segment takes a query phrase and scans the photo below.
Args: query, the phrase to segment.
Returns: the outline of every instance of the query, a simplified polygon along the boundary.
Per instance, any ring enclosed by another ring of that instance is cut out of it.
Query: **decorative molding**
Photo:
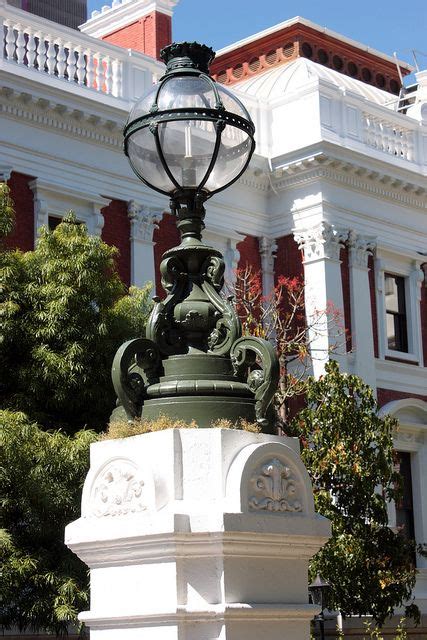
[[[159,11],[171,17],[178,0],[121,0],[112,0],[111,6],[104,4],[101,11],[97,10],[92,11],[91,17],[85,23],[79,27],[81,31],[95,38],[101,38],[137,21],[142,19],[154,11]]]
[[[133,200],[128,201],[128,216],[131,222],[131,240],[134,240],[147,243],[152,243],[154,229],[159,226],[159,223],[164,213],[164,209],[149,207],[137,203]]]
[[[10,178],[13,170],[12,166],[0,165],[0,182],[7,182]]]
[[[377,197],[391,200],[409,206],[425,210],[427,206],[425,195],[427,187],[377,171],[371,170],[354,163],[337,159],[322,153],[311,156],[303,160],[299,160],[274,170],[272,174],[272,185],[276,191],[281,191],[306,184],[322,178],[344,185],[360,192],[365,192]],[[414,171],[418,171],[418,165],[414,165]],[[425,183],[425,177],[420,177]],[[367,155],[369,155],[369,148],[367,148]]]
[[[340,250],[343,247],[348,235],[347,231],[337,229],[326,221],[322,221],[321,223],[311,228],[300,230],[294,230],[294,240],[298,243],[298,247],[304,251],[304,262],[306,263],[324,259],[339,261]]]
[[[260,238],[259,244],[259,248],[262,262],[262,269],[269,272],[274,272],[274,263],[278,247],[276,240],[273,238],[269,238],[264,236]]]
[[[90,503],[88,515],[97,517],[125,515],[131,513],[140,512],[148,509],[144,495],[144,482],[141,473],[133,462],[127,459],[115,459],[103,467],[96,477],[93,483],[90,498]]]
[[[359,234],[353,230],[350,230],[348,235],[349,259],[350,266],[367,269],[369,256],[374,254],[376,246],[376,238],[372,236],[367,236]]]
[[[284,464],[277,458],[273,458],[257,468],[250,479],[250,483],[253,487],[252,494],[249,498],[249,511],[290,512],[303,512],[302,503],[300,499],[300,492],[299,483],[295,480],[294,475],[289,467]]]
[[[99,144],[120,149],[122,144],[122,138],[120,130],[121,122],[108,119],[102,119],[89,113],[85,114],[81,111],[72,110],[64,105],[50,103],[46,100],[40,100],[36,98],[25,101],[19,100],[20,94],[16,94],[12,89],[2,88],[0,92],[0,114],[19,120],[25,120],[35,125],[41,126],[45,129],[59,130],[62,134],[77,138],[88,139]],[[11,101],[15,97],[19,98],[15,102]],[[117,135],[113,132],[117,129]]]

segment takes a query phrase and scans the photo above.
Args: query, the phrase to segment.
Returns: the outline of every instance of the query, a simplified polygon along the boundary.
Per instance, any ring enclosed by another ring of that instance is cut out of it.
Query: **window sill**
[[[418,356],[412,353],[401,352],[396,350],[396,351],[386,349],[385,354],[385,360],[399,362],[408,364],[419,365],[420,361]]]

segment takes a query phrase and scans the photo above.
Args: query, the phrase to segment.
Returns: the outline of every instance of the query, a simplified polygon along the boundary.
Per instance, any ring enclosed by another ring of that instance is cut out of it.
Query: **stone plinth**
[[[93,444],[91,450],[91,467],[84,486],[82,501],[82,517],[66,527],[66,543],[91,569],[91,610],[81,614],[81,619],[90,627],[92,640],[253,640],[309,640],[309,621],[318,610],[307,602],[307,562],[325,542],[330,534],[329,521],[315,514],[310,480],[300,459],[298,442],[293,439],[222,429],[178,429]]]

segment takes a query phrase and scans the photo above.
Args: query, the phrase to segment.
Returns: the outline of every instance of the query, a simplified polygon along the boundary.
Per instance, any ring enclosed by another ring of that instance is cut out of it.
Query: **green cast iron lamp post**
[[[181,236],[181,244],[165,252],[160,268],[166,299],[155,298],[155,305],[146,329],[146,336],[127,342],[118,350],[113,365],[113,380],[119,403],[112,417],[154,419],[162,414],[187,420],[195,419],[199,426],[208,426],[219,418],[257,420],[265,430],[273,428],[268,411],[278,382],[279,368],[277,358],[271,344],[258,338],[242,337],[241,325],[231,300],[221,296],[225,264],[220,252],[202,242],[206,199],[234,183],[246,169],[254,150],[254,126],[246,109],[233,94],[210,78],[208,68],[215,55],[209,47],[195,43],[175,43],[162,50],[161,57],[167,65],[165,75],[134,107],[124,130],[124,148],[134,172],[147,186],[169,197]]]

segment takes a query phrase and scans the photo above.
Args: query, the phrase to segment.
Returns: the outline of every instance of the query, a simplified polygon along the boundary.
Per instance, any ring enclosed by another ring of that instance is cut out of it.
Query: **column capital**
[[[336,228],[326,221],[322,221],[317,225],[310,228],[298,230],[294,230],[294,240],[298,243],[298,247],[304,251],[304,262],[307,263],[325,259],[339,261],[340,251],[348,237],[348,231]]]
[[[376,238],[373,236],[368,236],[359,234],[353,230],[350,230],[348,235],[349,257],[349,262],[351,267],[367,268],[369,256],[374,254],[376,246]]]
[[[6,182],[10,179],[13,168],[11,166],[1,165],[0,166],[0,182]]]
[[[278,247],[277,243],[275,239],[264,236],[259,239],[259,249],[262,261],[268,269],[273,270],[274,266],[274,259],[275,259]]]
[[[153,238],[153,233],[156,227],[158,226],[163,214],[164,210],[160,208],[146,206],[138,203],[131,199],[128,203],[128,216],[131,222],[131,239],[143,242],[151,243]]]

